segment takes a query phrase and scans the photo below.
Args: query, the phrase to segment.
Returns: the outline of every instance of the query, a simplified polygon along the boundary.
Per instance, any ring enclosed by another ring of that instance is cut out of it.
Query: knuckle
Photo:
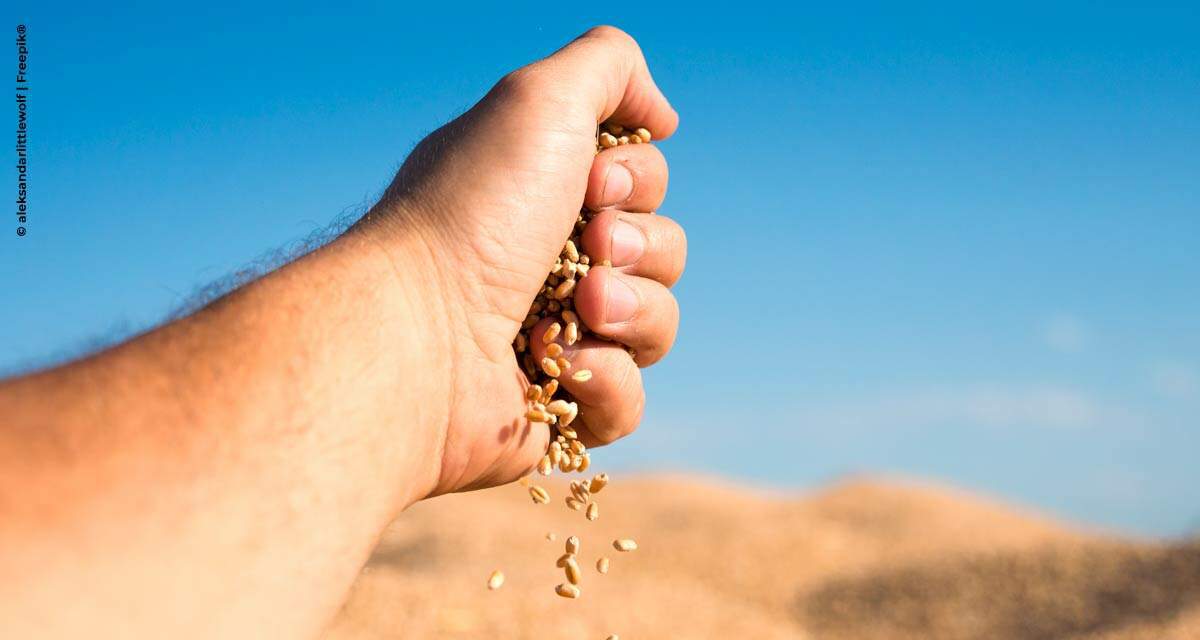
[[[521,103],[532,102],[536,101],[545,88],[545,75],[535,64],[525,66],[510,72],[501,78],[492,91],[498,95]]]
[[[626,43],[632,43],[636,44],[634,39],[627,33],[621,29],[611,25],[603,24],[592,27],[585,32],[584,37],[615,41]]]

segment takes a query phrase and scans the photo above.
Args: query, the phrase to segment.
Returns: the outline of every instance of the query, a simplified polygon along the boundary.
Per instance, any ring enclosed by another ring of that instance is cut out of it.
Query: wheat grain
[[[594,476],[589,483],[589,489],[592,494],[599,493],[608,484],[609,480],[607,473],[601,473]]]
[[[500,588],[504,584],[505,578],[504,574],[498,570],[494,570],[491,574],[487,582],[487,588],[494,591]]]
[[[534,502],[538,504],[547,504],[550,500],[550,495],[544,488],[535,485],[530,487],[529,490],[530,495]]]
[[[556,467],[561,472],[585,472],[591,467],[590,453],[571,424],[580,416],[580,406],[568,387],[559,398],[561,376],[569,374],[571,383],[587,383],[596,375],[588,368],[572,369],[572,362],[565,357],[565,348],[578,344],[590,333],[575,309],[575,296],[579,284],[595,266],[612,267],[611,259],[595,260],[582,250],[582,237],[595,212],[583,209],[576,218],[574,226],[532,302],[512,345],[519,365],[531,384],[525,389],[526,417],[532,425],[546,424],[553,436],[536,466],[536,473],[549,477]],[[609,477],[601,472],[590,479],[570,482],[570,495],[563,498],[568,508],[583,512],[587,520],[596,521],[599,515],[599,506],[593,497],[609,484]],[[597,154],[621,145],[650,143],[654,138],[645,127],[627,127],[614,122],[605,122],[598,128],[595,149]],[[580,597],[581,572],[576,558],[580,548],[580,538],[572,535],[565,540],[565,552],[555,564],[564,570],[567,581],[554,587],[559,596],[571,599]],[[548,504],[552,498],[545,488],[533,485],[527,476],[521,480],[535,504]],[[637,543],[631,539],[613,540],[613,547],[622,552],[637,550]],[[608,557],[599,557],[595,565],[598,573],[607,574],[611,565]],[[503,583],[503,574],[496,570],[489,580],[488,587],[493,590]],[[534,356],[534,344],[539,338],[544,346],[541,358]],[[550,322],[540,334],[533,334],[533,330],[543,319]],[[552,531],[544,535],[549,542],[558,539]],[[605,640],[620,640],[615,633]]]
[[[623,552],[630,552],[636,550],[638,547],[637,543],[631,539],[618,539],[613,541],[613,547],[617,550]]]
[[[572,555],[567,558],[563,567],[565,574],[568,580],[572,585],[576,585],[580,584],[581,578],[581,570],[574,556]]]

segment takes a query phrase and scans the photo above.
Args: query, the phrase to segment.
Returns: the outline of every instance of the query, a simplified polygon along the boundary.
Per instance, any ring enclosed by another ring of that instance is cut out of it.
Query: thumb
[[[642,52],[636,41],[622,30],[609,26],[598,26],[589,30],[550,56],[510,73],[496,86],[496,92],[534,104],[555,107],[565,103],[581,105],[586,111],[588,128],[610,119],[622,124],[647,128],[657,140],[672,135],[678,126],[678,115],[653,81]]]

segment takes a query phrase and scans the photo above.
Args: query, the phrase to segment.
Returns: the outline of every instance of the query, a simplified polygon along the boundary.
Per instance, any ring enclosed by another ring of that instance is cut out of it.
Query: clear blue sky
[[[31,235],[18,241],[11,216],[0,226],[0,367],[9,372],[78,353],[94,344],[156,323],[200,286],[308,233],[375,196],[418,138],[471,105],[501,73],[552,50],[590,24],[613,22],[640,38],[659,83],[683,115],[679,135],[662,146],[672,164],[672,187],[663,211],[686,224],[691,244],[689,270],[678,290],[684,317],[676,353],[648,374],[651,403],[643,431],[600,458],[620,467],[697,469],[774,485],[810,486],[845,473],[871,471],[930,477],[1027,503],[1064,517],[1135,533],[1178,534],[1200,523],[1200,9],[1139,4],[1120,8],[1050,3],[965,9],[963,3],[800,7],[786,10],[669,8],[661,2],[590,14],[441,2],[428,6],[288,3],[256,10],[215,5],[22,7],[31,31]]]

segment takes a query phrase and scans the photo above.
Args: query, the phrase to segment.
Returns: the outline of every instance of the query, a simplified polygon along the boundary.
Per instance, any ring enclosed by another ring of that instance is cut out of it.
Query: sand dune
[[[767,493],[697,477],[620,478],[600,495],[601,518],[593,523],[561,506],[566,490],[560,482],[549,485],[557,499],[551,505],[535,507],[519,486],[440,498],[414,507],[387,531],[344,609],[325,636],[330,639],[405,638],[602,638],[618,632],[623,640],[675,638],[898,638],[1051,638],[1122,640],[1149,638],[1200,638],[1200,542],[1170,544],[1133,542],[1074,530],[1032,513],[972,495],[910,482],[871,480],[844,481],[818,493],[797,496]],[[555,597],[552,587],[563,580],[553,563],[571,533],[583,538],[584,597],[574,602]],[[618,554],[608,545],[615,537],[636,537],[641,548],[632,554]],[[495,567],[509,576],[503,590],[487,592],[484,581]],[[612,556],[613,571],[602,577],[590,566],[599,554]],[[548,530],[559,535],[557,543],[544,540]]]

